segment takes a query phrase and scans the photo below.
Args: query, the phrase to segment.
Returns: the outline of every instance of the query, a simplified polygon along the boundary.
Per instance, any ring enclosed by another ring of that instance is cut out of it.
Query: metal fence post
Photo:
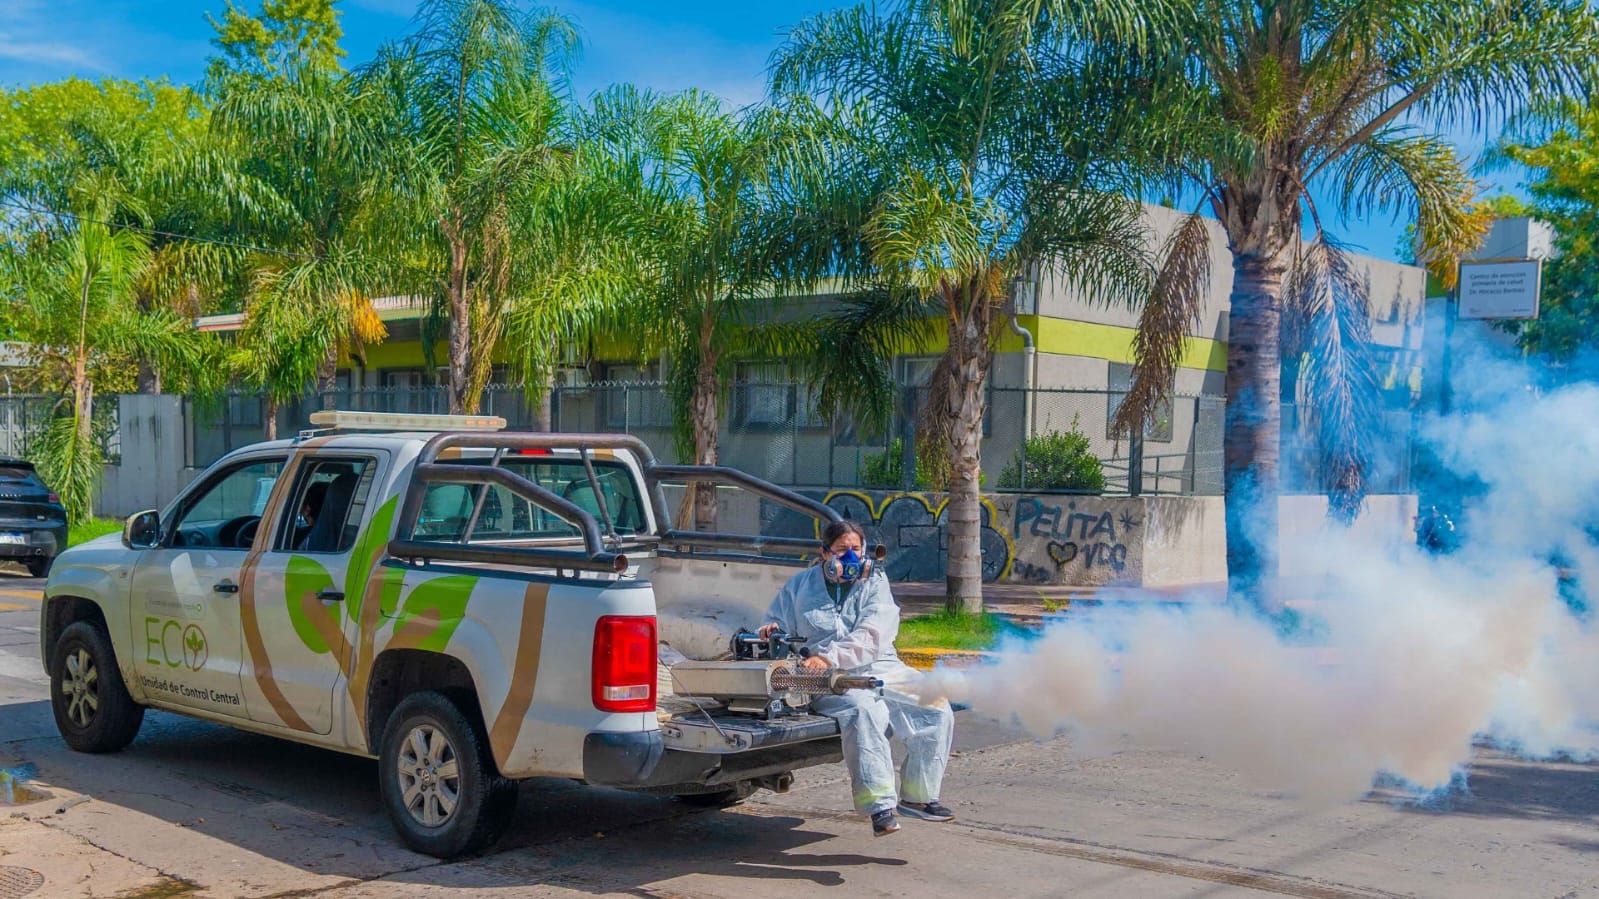
[[[1140,496],[1143,490],[1144,435],[1141,428],[1136,428],[1131,433],[1129,440],[1128,475],[1128,492],[1130,496]]]
[[[904,413],[901,417],[901,461],[902,467],[901,488],[907,491],[914,490],[917,485],[916,473],[917,467],[915,439],[915,425],[914,416],[917,400],[917,387],[907,387],[904,392],[903,403]]]

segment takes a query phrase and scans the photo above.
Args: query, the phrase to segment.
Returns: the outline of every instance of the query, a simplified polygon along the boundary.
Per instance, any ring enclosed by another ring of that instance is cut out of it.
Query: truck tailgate
[[[826,716],[811,714],[787,715],[769,720],[731,713],[714,701],[675,696],[668,667],[659,665],[657,684],[657,714],[666,748],[709,754],[725,754],[828,738],[837,738],[839,733],[837,722]]]

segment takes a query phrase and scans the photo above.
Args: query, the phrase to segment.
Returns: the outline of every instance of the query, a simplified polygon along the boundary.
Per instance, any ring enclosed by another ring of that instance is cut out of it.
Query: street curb
[[[945,666],[958,668],[971,667],[996,661],[999,656],[995,653],[982,651],[918,648],[897,648],[898,657],[909,666],[921,670],[931,670],[941,664]]]

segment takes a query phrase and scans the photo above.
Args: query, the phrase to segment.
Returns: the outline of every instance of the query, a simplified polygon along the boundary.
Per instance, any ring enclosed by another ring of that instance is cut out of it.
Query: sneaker
[[[900,826],[895,815],[892,810],[883,810],[872,815],[871,819],[874,836],[879,837],[889,835],[899,830]]]
[[[897,807],[900,812],[909,816],[931,821],[942,822],[953,820],[955,816],[951,810],[940,804],[936,799],[925,803],[917,803],[901,801]]]

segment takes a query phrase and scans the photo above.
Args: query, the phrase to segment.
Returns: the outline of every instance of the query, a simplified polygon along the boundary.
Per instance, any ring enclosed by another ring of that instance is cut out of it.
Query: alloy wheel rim
[[[451,819],[459,802],[460,778],[458,760],[453,746],[442,731],[430,724],[420,724],[410,731],[403,742],[398,756],[396,773],[405,807],[415,821],[427,827],[440,827]]]
[[[61,687],[63,696],[67,703],[66,714],[69,721],[80,730],[90,726],[98,712],[99,703],[98,690],[98,670],[87,650],[81,647],[68,654],[65,660],[65,671]]]

